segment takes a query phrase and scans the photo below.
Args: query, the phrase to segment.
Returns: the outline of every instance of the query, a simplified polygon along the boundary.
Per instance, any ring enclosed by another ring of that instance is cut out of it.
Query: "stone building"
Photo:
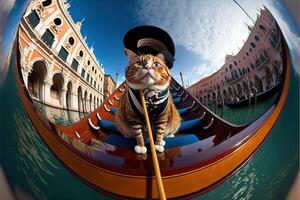
[[[60,108],[78,111],[89,112],[93,110],[103,102],[104,69],[100,67],[99,62],[93,52],[93,48],[88,47],[86,41],[86,37],[83,37],[80,31],[83,21],[75,23],[69,13],[68,9],[71,5],[64,0],[33,0],[22,17],[19,29],[19,39],[21,55],[21,67],[25,84],[32,98],[45,104]]]
[[[115,89],[116,88],[116,84],[112,77],[109,75],[105,75],[104,80],[104,99],[108,98],[112,93]]]
[[[223,66],[218,71],[211,75],[202,79],[186,89],[201,102],[205,104],[221,99],[229,102],[244,99],[256,92],[257,94],[262,93],[272,88],[280,81],[282,70],[282,65],[281,56],[282,48],[280,42],[281,38],[278,26],[272,14],[265,8],[259,12],[261,13],[252,27],[248,26],[250,34],[240,51],[235,55],[227,55]]]

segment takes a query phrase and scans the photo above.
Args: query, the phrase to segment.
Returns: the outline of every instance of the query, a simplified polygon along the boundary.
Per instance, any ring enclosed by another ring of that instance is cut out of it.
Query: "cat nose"
[[[150,70],[154,68],[150,65],[145,65],[144,68],[148,70]]]

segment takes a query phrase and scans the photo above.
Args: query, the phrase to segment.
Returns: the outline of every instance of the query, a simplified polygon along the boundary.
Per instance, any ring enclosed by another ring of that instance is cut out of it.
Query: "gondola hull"
[[[113,134],[101,129],[101,121],[113,122],[114,118],[112,109],[117,108],[118,100],[126,88],[125,83],[121,85],[100,107],[77,123],[71,126],[60,126],[52,123],[38,110],[27,91],[23,81],[20,66],[20,56],[17,40],[14,49],[16,55],[15,68],[17,88],[24,107],[37,131],[52,152],[75,176],[95,189],[115,198],[136,198],[140,199],[149,198],[158,198],[158,194],[150,155],[139,156],[131,149],[122,148],[104,142],[106,137]],[[173,80],[172,85],[172,91],[177,93],[180,97],[178,109],[188,107],[192,112],[188,112],[186,120],[194,118],[202,118],[202,124],[190,130],[197,132],[198,142],[166,149],[164,155],[159,158],[160,167],[167,198],[180,198],[197,196],[210,190],[220,184],[241,167],[256,151],[270,132],[282,110],[287,96],[290,72],[290,63],[288,51],[284,48],[284,60],[285,72],[284,80],[279,89],[280,94],[275,104],[253,123],[246,126],[235,126],[222,120],[204,107]],[[212,143],[211,147],[203,148],[203,142]],[[97,145],[91,145],[95,140]]]

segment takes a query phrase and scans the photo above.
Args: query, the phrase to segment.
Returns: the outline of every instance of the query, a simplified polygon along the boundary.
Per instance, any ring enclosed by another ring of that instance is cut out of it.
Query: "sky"
[[[82,35],[87,36],[88,46],[93,46],[95,54],[102,64],[107,74],[111,74],[114,79],[117,71],[119,75],[118,83],[124,80],[124,73],[127,63],[127,59],[124,53],[124,49],[122,41],[124,36],[127,31],[135,26],[144,24],[157,26],[166,30],[174,40],[176,48],[175,62],[172,71],[173,77],[180,82],[179,72],[183,72],[185,84],[190,85],[210,74],[218,70],[224,63],[226,54],[236,54],[242,46],[249,33],[246,24],[252,24],[252,22],[242,10],[231,0],[222,0],[218,1],[210,0],[205,1],[197,0],[182,1],[180,0],[166,0],[162,1],[156,0],[131,0],[127,1],[119,0],[112,0],[108,1],[100,0],[88,0],[84,1],[76,0],[72,0],[71,3],[70,13],[75,21],[80,21],[84,18],[82,29]],[[295,21],[289,13],[287,8],[281,0],[237,0],[255,21],[259,9],[264,5],[272,12],[278,22],[286,37],[288,44],[295,50],[292,54],[296,60],[300,61],[300,34]],[[18,22],[27,1],[22,0],[0,0],[0,19],[1,17],[0,42],[2,51],[0,61],[4,59],[3,50],[8,50],[15,33]],[[298,73],[300,73],[299,68],[295,67]],[[5,22],[7,18],[8,23]]]
[[[226,54],[235,55],[243,45],[249,34],[246,24],[253,25],[253,21],[231,0],[214,1],[214,0],[207,1],[193,0],[188,1],[174,0],[142,0],[144,1],[132,0],[128,1],[116,0],[105,1],[101,0],[95,0],[85,1],[73,0],[69,9],[70,13],[75,21],[80,21],[84,18],[82,29],[83,36],[87,36],[87,41],[89,46],[93,45],[95,54],[105,69],[105,73],[110,74],[115,79],[117,71],[118,73],[118,84],[125,79],[124,73],[128,60],[124,53],[123,37],[128,30],[138,25],[153,25],[164,29],[170,34],[174,41],[176,49],[175,61],[174,66],[171,72],[176,80],[180,81],[179,71],[182,71],[184,78],[184,83],[190,85],[210,74],[216,71],[224,64]],[[237,0],[240,4],[255,21],[260,8],[265,5],[279,20],[283,26],[291,26],[285,22],[284,16],[287,13],[287,9],[280,0]],[[289,34],[299,39],[299,31],[288,27]],[[298,43],[294,41],[296,47]]]
[[[18,25],[23,13],[23,12],[27,6],[28,1],[22,0],[0,0],[0,85],[7,72],[4,68],[4,64],[7,56],[12,46],[14,38],[15,38],[17,30]]]

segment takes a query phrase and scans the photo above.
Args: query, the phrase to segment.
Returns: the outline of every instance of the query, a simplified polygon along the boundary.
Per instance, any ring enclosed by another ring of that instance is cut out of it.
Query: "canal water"
[[[263,114],[274,102],[278,94],[276,93],[275,95],[265,100],[249,106],[242,107],[238,108],[232,108],[225,105],[223,109],[214,105],[208,108],[213,112],[220,117],[233,124],[237,125],[241,125],[248,124],[252,122]],[[56,108],[42,103],[38,101],[34,100],[34,102],[36,105],[53,123],[61,125],[70,125],[76,122],[85,117],[89,113],[85,113]]]
[[[0,87],[1,95],[1,99],[0,103],[1,107],[1,166],[7,178],[10,187],[14,195],[19,199],[29,198],[36,199],[109,199],[80,181],[71,174],[49,150],[45,144],[37,134],[21,104],[16,88],[13,66],[13,58],[10,63],[8,76]],[[213,190],[197,198],[198,199],[284,199],[291,185],[299,167],[298,161],[299,157],[299,130],[298,126],[299,118],[299,79],[292,67],[291,80],[288,98],[282,113],[271,133],[261,147],[252,158],[241,167],[241,169],[224,183]],[[224,112],[224,117],[228,120],[234,123],[246,123],[257,117],[268,108],[274,99],[270,99],[256,105],[255,109],[251,107],[249,108],[226,108]],[[39,105],[47,113],[52,113],[53,120],[57,123],[64,124],[68,124],[72,123],[81,117],[79,113],[69,113],[65,111],[59,112],[43,105]],[[60,116],[56,113],[62,113]]]
[[[34,100],[35,105],[47,116],[49,120],[56,124],[63,125],[70,125],[76,122],[85,117],[88,113],[78,112],[65,109],[60,109],[55,107],[49,106],[38,101]]]

